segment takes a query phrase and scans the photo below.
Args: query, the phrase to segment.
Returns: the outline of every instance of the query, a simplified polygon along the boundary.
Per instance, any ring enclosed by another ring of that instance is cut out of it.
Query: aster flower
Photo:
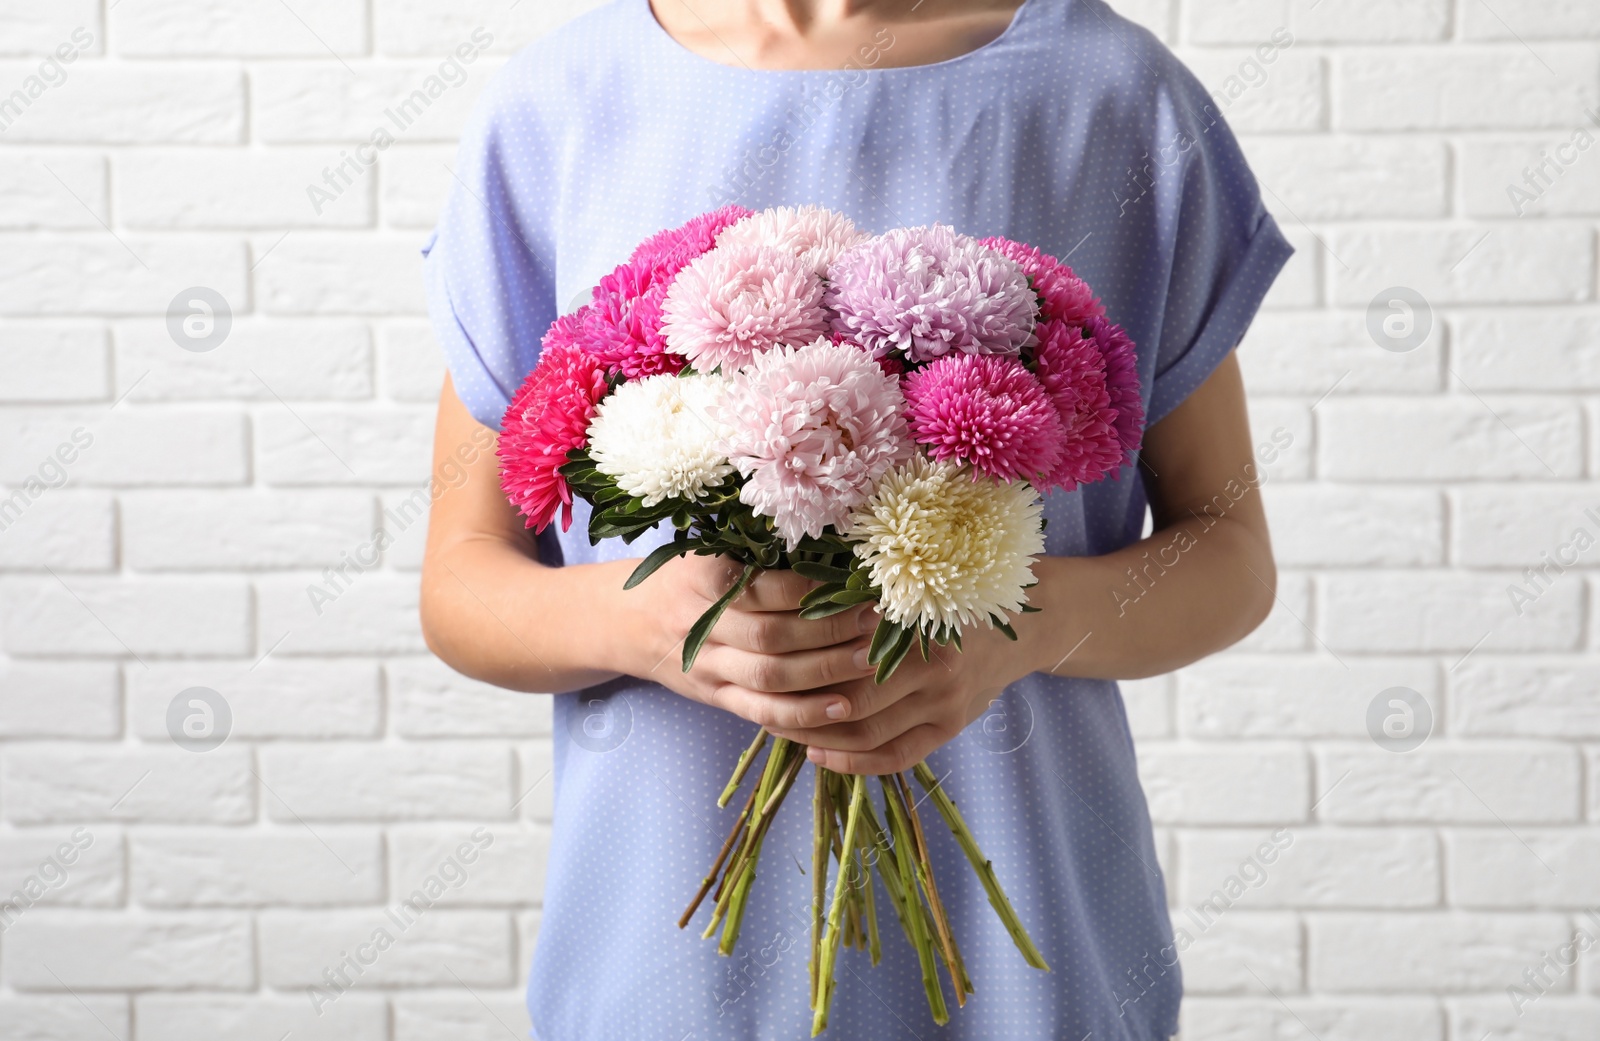
[[[1037,310],[1037,298],[1018,263],[943,224],[935,226],[893,230],[842,253],[829,270],[826,303],[834,313],[833,330],[863,345],[875,355],[898,352],[919,363],[951,352],[1015,354],[1030,341]]]
[[[525,380],[503,417],[497,451],[501,465],[501,489],[526,517],[526,526],[542,532],[560,512],[563,532],[571,527],[572,495],[564,476],[558,472],[571,450],[585,446],[590,418],[608,389],[604,364],[571,342],[573,324],[558,321],[545,337],[539,362]]]
[[[691,262],[678,275],[664,299],[662,332],[669,350],[686,357],[701,372],[721,366],[724,373],[731,373],[773,347],[808,345],[827,331],[821,280],[799,258],[783,250],[765,246],[721,245]]]
[[[725,456],[713,446],[725,432],[711,418],[710,409],[722,398],[727,382],[720,376],[697,375],[685,376],[658,375],[624,383],[600,403],[589,426],[589,455],[599,472],[613,478],[622,490],[643,500],[644,507],[652,507],[669,497],[697,501],[735,471]]]
[[[1087,324],[1087,333],[1094,342],[1104,359],[1111,406],[1117,413],[1113,423],[1120,443],[1129,462],[1141,444],[1145,413],[1140,391],[1135,346],[1120,325],[1113,324],[1103,317],[1094,317]]]
[[[1035,362],[1039,379],[1059,415],[1064,437],[1063,450],[1040,487],[1070,490],[1079,485],[1095,481],[1121,466],[1124,451],[1116,427],[1118,416],[1109,391],[1105,359],[1096,343],[1083,337],[1077,328],[1056,320],[1041,324]]]
[[[1042,302],[1041,319],[1055,319],[1077,326],[1084,326],[1090,319],[1104,314],[1104,308],[1086,282],[1076,276],[1070,267],[1055,257],[1031,246],[998,236],[981,239],[981,244],[997,251],[1018,263],[1031,280]]]
[[[796,256],[820,278],[825,277],[830,266],[840,253],[868,239],[869,235],[857,228],[853,221],[842,214],[813,205],[797,207],[776,207],[754,214],[727,228],[717,239],[717,245],[761,245],[779,248]]]
[[[712,415],[731,430],[719,447],[747,479],[741,490],[740,500],[771,520],[791,551],[802,535],[819,536],[828,525],[842,525],[851,509],[864,501],[884,472],[913,453],[903,414],[904,401],[895,378],[885,374],[865,351],[820,339],[800,348],[779,348],[757,355],[750,366],[731,380],[722,403]]]
[[[955,461],[932,461],[919,454],[886,474],[871,497],[851,514],[846,535],[858,544],[853,548],[882,594],[878,607],[884,618],[903,627],[954,628],[1020,611],[1026,601],[1025,588],[1032,584],[1031,560],[1045,550],[1041,522],[1042,505],[1028,483],[973,480],[970,470]]]
[[[1038,481],[1056,467],[1064,447],[1062,421],[1044,385],[1019,360],[1001,355],[961,355],[941,357],[907,376],[903,385],[912,437],[935,459],[965,462],[994,479]]]

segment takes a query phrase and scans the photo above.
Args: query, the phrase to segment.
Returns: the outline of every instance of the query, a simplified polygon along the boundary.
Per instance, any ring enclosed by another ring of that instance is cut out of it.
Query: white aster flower
[[[713,446],[727,430],[712,418],[713,407],[726,391],[726,379],[713,375],[680,376],[660,374],[624,383],[600,403],[589,427],[589,453],[598,471],[616,479],[618,486],[648,507],[670,496],[695,501],[735,471],[725,455]]]
[[[882,594],[880,610],[886,619],[906,627],[962,626],[1019,611],[1026,601],[1025,587],[1033,582],[1031,561],[1045,549],[1037,491],[1025,482],[994,482],[953,461],[934,462],[919,454],[885,475],[868,501],[854,511],[846,533]]]
[[[775,207],[748,216],[723,230],[717,238],[717,245],[750,245],[775,247],[793,254],[822,278],[839,254],[869,238],[845,215],[814,205]]]

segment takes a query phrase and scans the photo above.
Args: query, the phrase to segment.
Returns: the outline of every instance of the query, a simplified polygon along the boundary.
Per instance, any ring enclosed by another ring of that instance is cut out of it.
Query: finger
[[[756,612],[799,610],[799,599],[821,583],[805,578],[788,569],[759,570],[737,603],[741,610]]]
[[[871,673],[873,667],[866,661],[870,640],[860,637],[851,643],[778,655],[749,652],[726,646],[716,647],[707,662],[711,673],[737,685],[758,691],[772,693],[835,693],[838,686],[856,681]]]
[[[764,727],[773,728],[806,729],[816,727],[828,721],[827,710],[830,705],[843,704],[843,699],[823,693],[798,694],[762,692],[727,683],[716,687],[707,699],[708,703]]]
[[[772,734],[809,746],[835,751],[867,752],[887,745],[905,733],[925,723],[939,723],[944,717],[940,704],[930,699],[902,697],[884,711],[858,719],[853,717],[842,721],[833,721],[811,728],[772,728]]]
[[[733,608],[726,612],[713,631],[713,640],[746,651],[765,654],[779,654],[828,647],[851,641],[876,628],[876,616],[870,604],[820,619],[806,619],[793,612],[755,611]]]
[[[817,765],[843,774],[878,775],[902,772],[916,765],[947,741],[944,732],[934,725],[924,723],[902,734],[886,745],[870,751],[842,751],[816,747],[808,748],[808,759]]]

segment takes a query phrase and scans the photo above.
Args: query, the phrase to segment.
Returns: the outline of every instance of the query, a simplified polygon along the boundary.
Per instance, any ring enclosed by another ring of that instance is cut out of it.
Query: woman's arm
[[[1276,577],[1254,461],[1242,382],[1236,358],[1231,353],[1199,389],[1145,434],[1141,465],[1154,516],[1152,536],[1100,557],[1045,557],[1038,561],[1030,601],[1043,610],[1015,617],[1016,644],[997,631],[975,626],[963,635],[964,652],[935,648],[932,662],[910,654],[892,678],[880,687],[867,678],[838,688],[852,704],[850,720],[809,729],[768,729],[811,746],[812,760],[845,773],[888,773],[906,769],[966,728],[1009,683],[1036,671],[1093,678],[1139,678],[1171,671],[1233,644],[1259,625],[1273,605]]]

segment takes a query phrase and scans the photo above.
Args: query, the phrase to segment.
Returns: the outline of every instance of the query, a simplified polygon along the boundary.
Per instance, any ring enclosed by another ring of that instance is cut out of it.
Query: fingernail
[[[812,747],[807,749],[807,756],[808,760],[814,763],[821,763],[824,758],[823,752],[816,748]]]
[[[863,633],[871,632],[876,629],[878,622],[876,613],[870,609],[865,609],[858,615],[859,631]]]
[[[849,708],[848,703],[844,701],[836,701],[828,704],[825,709],[825,714],[831,719],[842,719],[848,714]]]
[[[853,656],[853,662],[856,668],[864,670],[870,667],[870,647],[862,647],[857,650]]]

